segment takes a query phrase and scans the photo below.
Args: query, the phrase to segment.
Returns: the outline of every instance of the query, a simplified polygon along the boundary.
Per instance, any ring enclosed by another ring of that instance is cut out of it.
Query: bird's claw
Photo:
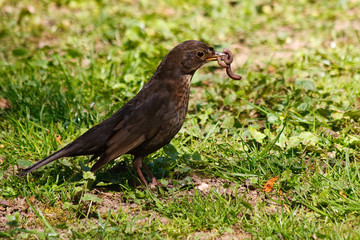
[[[159,185],[159,183],[155,177],[153,177],[152,180],[152,182],[148,185],[149,189],[153,190],[154,189]]]

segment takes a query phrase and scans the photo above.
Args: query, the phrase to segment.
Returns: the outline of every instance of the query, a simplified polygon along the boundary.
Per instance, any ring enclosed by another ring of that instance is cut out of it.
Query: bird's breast
[[[163,134],[168,136],[168,139],[165,141],[169,141],[180,129],[185,119],[188,107],[190,88],[190,84],[192,75],[185,75],[176,81],[172,81],[172,85],[168,89],[170,92],[170,98],[167,104],[166,110],[166,114],[163,118],[163,125],[160,136]]]
[[[172,96],[172,100],[175,104],[174,103],[176,110],[181,114],[184,110],[186,115],[186,113],[189,100],[190,88],[190,87],[192,76],[193,75],[183,75],[176,81],[174,83],[175,86],[173,86],[171,96]]]
[[[166,91],[168,95],[168,100],[164,102],[164,103],[158,111],[158,114],[162,113],[160,118],[161,120],[161,127],[157,133],[148,141],[137,148],[133,153],[136,154],[147,154],[152,152],[160,148],[170,142],[171,139],[177,134],[184,122],[186,115],[188,107],[190,88],[190,82],[192,76],[184,76],[179,79],[178,77],[175,81],[167,81],[166,85],[163,85],[157,90],[160,91]],[[162,88],[166,86],[166,89]]]

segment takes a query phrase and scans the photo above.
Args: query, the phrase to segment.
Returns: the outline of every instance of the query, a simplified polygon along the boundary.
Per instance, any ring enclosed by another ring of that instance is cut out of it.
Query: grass
[[[360,239],[359,161],[360,127],[358,122],[360,117],[360,21],[360,4],[356,1],[269,1],[184,1],[180,4],[176,1],[89,1],[61,0],[53,1],[5,0],[0,3],[0,236],[17,239],[127,239],[210,239],[219,237],[241,239]],[[186,122],[171,144],[149,156],[147,160],[156,177],[166,186],[152,192],[135,187],[136,175],[131,169],[116,174],[106,170],[120,162],[130,167],[132,156],[124,156],[92,175],[85,171],[91,166],[88,157],[66,158],[43,167],[25,178],[18,177],[19,168],[26,167],[70,142],[89,128],[107,118],[135,95],[152,74],[163,57],[172,47],[189,38],[205,41],[220,51],[227,46],[234,54],[233,72],[243,75],[242,81],[232,81],[216,63],[206,65],[196,73],[192,82],[191,99]],[[265,193],[262,188],[268,180],[279,175],[271,192]]]

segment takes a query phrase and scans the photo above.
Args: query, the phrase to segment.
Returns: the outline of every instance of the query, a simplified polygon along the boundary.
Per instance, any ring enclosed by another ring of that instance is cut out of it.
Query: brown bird
[[[91,168],[92,172],[97,170],[107,163],[115,159],[124,154],[131,154],[134,156],[133,165],[143,185],[147,186],[147,182],[141,170],[143,168],[152,181],[152,185],[157,185],[157,180],[142,161],[149,154],[154,152],[170,142],[173,137],[178,133],[185,119],[187,113],[191,80],[196,70],[209,61],[215,61],[220,56],[224,56],[225,54],[217,52],[206,44],[199,41],[189,40],[178,45],[167,54],[162,61],[151,78],[144,86],[135,97],[128,102],[108,119],[90,129],[75,140],[60,150],[41,160],[24,170],[21,174],[23,176],[57,159],[64,157],[71,157],[83,155],[93,155],[92,159],[100,158]]]

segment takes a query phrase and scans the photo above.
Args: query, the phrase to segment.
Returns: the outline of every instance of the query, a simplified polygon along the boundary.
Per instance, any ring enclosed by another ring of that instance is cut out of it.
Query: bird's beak
[[[214,52],[216,53],[212,56],[206,59],[204,59],[208,62],[209,61],[213,61],[217,60],[217,57],[220,57],[226,55],[226,54],[219,52]]]

